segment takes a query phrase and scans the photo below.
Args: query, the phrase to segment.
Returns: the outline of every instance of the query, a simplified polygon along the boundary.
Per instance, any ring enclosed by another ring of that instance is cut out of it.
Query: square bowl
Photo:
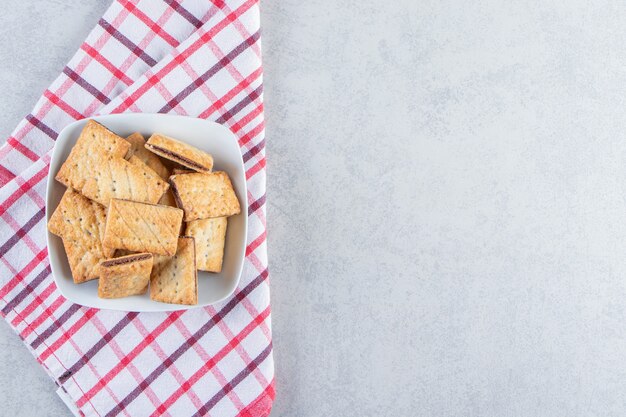
[[[247,231],[247,192],[244,165],[237,138],[227,127],[205,120],[183,116],[163,114],[136,114],[128,113],[91,117],[121,137],[126,137],[135,132],[139,132],[146,138],[157,132],[180,140],[213,155],[215,171],[226,171],[230,178],[241,206],[240,214],[229,217],[226,236],[222,272],[218,273],[198,272],[198,304],[191,306],[161,303],[150,299],[148,290],[146,294],[116,299],[102,299],[97,296],[98,279],[79,284],[74,284],[61,238],[47,231],[47,243],[52,275],[61,294],[74,303],[90,307],[115,310],[145,312],[182,310],[209,305],[223,300],[231,295],[237,286],[242,271],[245,254]],[[61,166],[68,156],[87,120],[85,119],[74,122],[63,129],[56,140],[52,155],[46,194],[46,219],[49,220],[60,201],[66,187],[54,179]]]

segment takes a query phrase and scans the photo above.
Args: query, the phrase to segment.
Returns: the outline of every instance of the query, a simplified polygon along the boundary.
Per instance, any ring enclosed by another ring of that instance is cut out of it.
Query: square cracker
[[[158,155],[198,172],[211,172],[213,165],[213,156],[192,146],[172,138],[159,134],[153,134],[146,143],[145,147],[149,150]]]
[[[126,200],[112,199],[108,211],[103,243],[106,247],[116,249],[124,249],[136,252],[146,252],[163,255],[172,256],[176,253],[177,241],[182,221],[183,213],[180,209],[171,207],[141,203]]]
[[[240,213],[240,204],[234,191],[228,175],[224,172],[219,171],[211,173],[198,173],[178,175],[174,175],[170,177],[171,188],[177,201],[177,205],[184,210],[185,214],[184,221],[190,221],[206,218],[223,217]]]
[[[48,231],[62,238],[75,284],[99,277],[97,266],[101,261],[113,256],[113,250],[105,247],[102,243],[106,218],[106,213],[104,207],[88,199],[71,189],[67,189],[57,207],[48,221]]]
[[[99,264],[109,258],[102,256],[102,253],[93,247],[81,245],[79,242],[63,239],[63,243],[74,283],[78,284],[95,279],[99,278],[100,274]]]
[[[227,228],[227,217],[218,217],[216,218],[204,219],[196,220],[186,223],[186,231],[185,235],[193,237],[195,242],[196,261],[198,270],[213,272],[221,272],[223,259],[226,230]]]
[[[105,261],[100,264],[100,277],[98,289],[98,296],[102,298],[118,298],[145,293],[147,289],[153,264],[153,256],[148,253],[141,253],[120,257]]]
[[[170,170],[157,155],[149,151],[145,147],[146,140],[140,133],[136,132],[126,138],[126,139],[131,145],[131,153],[138,158],[159,175],[163,179],[167,180],[170,175]]]
[[[88,178],[80,192],[87,197],[105,206],[109,206],[109,201],[114,198],[156,204],[170,186],[160,176],[137,157],[133,155],[127,160],[120,158],[111,157],[102,160],[87,173]]]
[[[175,304],[195,305],[198,301],[198,291],[197,272],[196,268],[194,239],[190,237],[180,237],[178,241],[178,248],[175,255],[171,257],[161,256],[155,256],[154,264],[150,279],[150,298],[156,301]]]
[[[112,132],[102,125],[93,120],[89,120],[81,132],[77,141],[66,160],[55,177],[58,181],[69,187],[73,188],[80,191],[89,177],[88,175],[103,157],[114,157],[122,159],[126,156],[130,148],[130,143]]]

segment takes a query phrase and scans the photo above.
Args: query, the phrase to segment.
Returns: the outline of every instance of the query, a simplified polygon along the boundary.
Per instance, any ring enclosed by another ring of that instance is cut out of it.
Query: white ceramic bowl
[[[48,232],[47,241],[52,274],[61,293],[69,300],[75,303],[96,308],[127,311],[169,311],[186,309],[203,306],[218,302],[230,296],[237,286],[244,262],[247,231],[247,193],[243,161],[237,139],[229,129],[219,124],[200,119],[174,115],[160,114],[117,114],[92,117],[123,138],[137,131],[148,137],[153,133],[157,132],[176,138],[213,155],[214,161],[214,170],[225,171],[229,175],[241,205],[241,213],[228,219],[225,249],[222,272],[218,274],[198,271],[198,304],[194,306],[186,306],[156,302],[151,300],[148,294],[117,299],[102,299],[97,296],[98,279],[74,285],[67,258],[60,238]],[[61,166],[68,156],[87,119],[72,123],[64,128],[58,137],[52,155],[46,199],[46,218],[49,219],[60,200],[66,188],[54,179]]]

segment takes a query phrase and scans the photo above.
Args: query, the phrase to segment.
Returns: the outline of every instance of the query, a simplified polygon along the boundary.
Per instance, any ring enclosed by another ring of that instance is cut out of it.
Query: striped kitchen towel
[[[73,403],[81,416],[261,416],[269,414],[274,396],[274,383],[266,242],[265,205],[265,152],[259,7],[258,0],[199,1],[195,0],[115,0],[68,64],[0,150],[0,312],[59,386],[65,401]],[[172,113],[209,119],[228,126],[237,136],[245,164],[248,185],[249,223],[245,264],[239,287],[230,299],[210,307],[166,313],[127,313],[86,308],[64,300],[53,282],[47,255],[44,196],[52,147],[60,130],[72,121],[95,115],[123,112]]]

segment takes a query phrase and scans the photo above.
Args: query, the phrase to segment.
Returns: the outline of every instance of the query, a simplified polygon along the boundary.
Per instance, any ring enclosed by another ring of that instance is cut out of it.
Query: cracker
[[[151,272],[153,264],[153,256],[148,253],[141,253],[120,257],[105,261],[100,264],[100,277],[98,289],[98,296],[102,298],[118,298],[145,293],[148,287]]]
[[[144,146],[146,142],[145,138],[140,133],[136,132],[126,138],[126,139],[131,145],[131,153],[153,170],[162,178],[167,180],[170,175],[170,171],[161,160],[158,156],[148,150]]]
[[[177,201],[177,205],[184,210],[185,214],[184,221],[190,221],[206,218],[220,217],[233,215],[240,213],[240,204],[234,191],[228,175],[224,172],[219,171],[211,173],[198,173],[179,175],[174,175],[170,177],[171,188]]]
[[[193,237],[195,242],[196,261],[198,270],[213,272],[221,272],[223,259],[226,230],[227,228],[227,217],[218,217],[216,218],[195,220],[187,223],[185,235]]]
[[[58,181],[69,187],[73,188],[80,191],[89,177],[86,174],[92,171],[94,166],[98,164],[101,159],[105,157],[114,157],[123,159],[127,154],[130,148],[130,143],[112,132],[102,125],[93,120],[89,120],[81,132],[77,141],[66,160],[55,177]]]
[[[88,199],[71,189],[67,189],[57,207],[48,221],[48,230],[63,239],[74,282],[78,283],[93,279],[98,278],[97,266],[101,261],[113,256],[113,251],[102,244],[106,214],[104,207]]]
[[[154,264],[150,279],[150,298],[156,301],[175,304],[195,305],[198,301],[198,289],[196,263],[194,240],[190,237],[180,237],[178,240],[178,248],[176,253],[173,257],[155,256]]]
[[[179,175],[191,173],[197,172],[195,171],[183,168],[173,168],[171,174],[174,175]]]
[[[159,134],[153,134],[146,143],[145,147],[149,150],[162,157],[170,160],[198,172],[211,172],[213,165],[213,156],[192,146],[172,138]]]
[[[114,198],[156,204],[170,186],[155,171],[150,168],[136,156],[131,156],[128,161],[121,158],[111,157],[104,159],[84,174],[89,177],[80,191],[85,196],[107,207],[110,200]]]
[[[103,243],[107,248],[122,249],[137,252],[146,252],[170,256],[176,254],[177,240],[182,221],[183,213],[180,209],[171,207],[140,203],[126,200],[112,199],[108,211]]]
[[[101,262],[107,259],[96,249],[92,246],[82,246],[79,242],[63,239],[63,243],[74,283],[78,284],[95,279],[99,278],[100,274],[99,266]]]

